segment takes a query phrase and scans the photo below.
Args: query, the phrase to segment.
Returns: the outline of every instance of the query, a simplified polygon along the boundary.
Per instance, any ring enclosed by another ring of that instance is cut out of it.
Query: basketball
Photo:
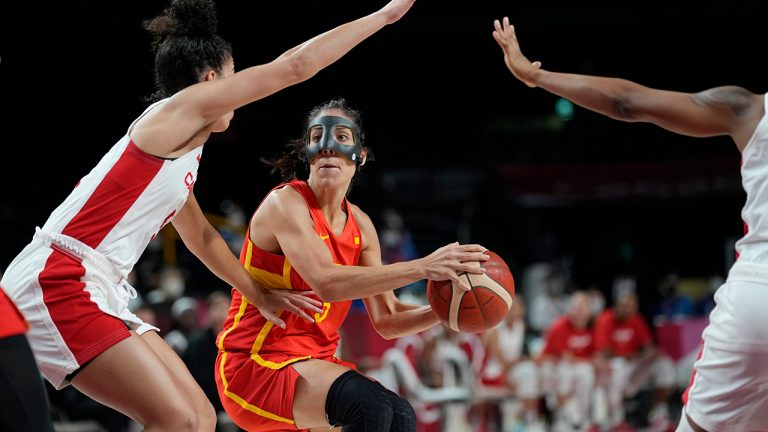
[[[471,333],[483,332],[501,322],[511,307],[515,294],[515,286],[513,276],[506,262],[494,252],[486,251],[490,258],[484,262],[474,262],[479,266],[486,268],[486,274],[475,274],[463,273],[459,275],[471,287],[471,291],[463,291],[459,289],[454,289],[450,280],[442,281],[427,280],[427,294],[428,302],[443,324],[456,331]]]

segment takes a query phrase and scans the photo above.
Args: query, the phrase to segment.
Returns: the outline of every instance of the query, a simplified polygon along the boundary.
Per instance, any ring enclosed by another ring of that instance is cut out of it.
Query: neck
[[[327,221],[332,224],[334,219],[338,217],[342,217],[346,218],[346,214],[341,207],[346,194],[346,189],[339,188],[338,186],[319,184],[310,177],[307,182],[315,197],[321,210],[325,216]]]

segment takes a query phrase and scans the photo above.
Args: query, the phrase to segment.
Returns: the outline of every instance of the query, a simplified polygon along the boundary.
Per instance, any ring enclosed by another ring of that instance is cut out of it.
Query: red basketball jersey
[[[546,342],[542,353],[546,355],[561,356],[566,354],[570,354],[577,358],[584,359],[591,359],[594,351],[593,336],[593,331],[589,328],[581,329],[574,327],[568,317],[559,317],[550,327],[546,336]]]
[[[249,352],[252,359],[266,367],[279,368],[296,361],[312,357],[325,358],[333,356],[337,348],[339,337],[338,329],[345,319],[351,305],[351,300],[323,304],[323,313],[314,314],[315,323],[310,323],[292,313],[282,312],[280,316],[286,323],[286,329],[275,326],[261,315],[257,308],[240,295],[239,291],[233,289],[231,306],[223,328],[218,337],[217,344],[220,350]],[[296,180],[276,186],[275,190],[289,185],[299,192],[306,202],[317,234],[324,241],[337,265],[358,265],[361,251],[361,232],[346,200],[342,204],[347,210],[347,222],[340,237],[334,234],[321,211],[314,195],[306,182]],[[270,289],[284,289],[311,290],[311,288],[297,272],[285,256],[262,250],[252,243],[248,231],[240,256],[240,260],[253,277],[264,287]]]
[[[639,314],[635,314],[623,321],[618,320],[615,316],[613,309],[607,309],[596,319],[595,334],[595,349],[599,351],[609,347],[614,355],[629,357],[636,354],[647,344],[653,342],[651,331],[643,316]]]

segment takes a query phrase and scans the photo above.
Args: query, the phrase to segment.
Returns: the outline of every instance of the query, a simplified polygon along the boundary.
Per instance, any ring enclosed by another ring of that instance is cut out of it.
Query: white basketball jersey
[[[741,170],[742,184],[747,196],[745,204],[742,210],[742,218],[745,224],[745,235],[736,244],[736,249],[739,255],[739,260],[750,262],[768,264],[768,116],[764,115],[758,124],[753,135],[742,153],[742,165]],[[766,110],[768,113],[768,97],[765,97]]]
[[[46,222],[42,231],[62,234],[72,237],[89,246],[107,258],[126,276],[140,257],[150,241],[182,208],[196,179],[202,146],[176,159],[163,159],[144,152],[131,141],[129,134],[133,123],[124,137],[119,140],[89,173],[83,177],[63,203],[59,205]],[[142,115],[164,101],[160,101],[147,108]]]

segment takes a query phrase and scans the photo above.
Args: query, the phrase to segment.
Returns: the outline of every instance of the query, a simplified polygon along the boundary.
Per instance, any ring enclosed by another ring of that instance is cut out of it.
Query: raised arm
[[[697,137],[725,135],[731,136],[740,150],[744,148],[764,112],[762,95],[757,95],[743,88],[735,86],[722,86],[695,93],[687,93],[650,88],[625,79],[566,73],[551,72],[541,68],[541,62],[532,62],[521,52],[514,28],[506,17],[501,21],[494,21],[493,37],[502,49],[506,65],[514,76],[530,87],[539,87],[549,92],[567,99],[580,106],[618,120],[629,122],[648,122],[676,133]]]
[[[466,290],[470,289],[456,274],[462,272],[478,273],[482,270],[465,262],[486,260],[488,256],[482,253],[486,249],[479,245],[460,245],[456,243],[445,246],[425,257],[411,261],[375,267],[347,266],[336,266],[328,249],[313,228],[313,223],[302,197],[292,187],[286,187],[270,193],[258,209],[251,222],[252,236],[268,234],[276,239],[283,253],[320,298],[325,301],[337,301],[362,298],[384,293],[422,279],[451,280]]]
[[[223,79],[210,79],[188,87],[173,96],[138,126],[148,129],[152,126],[163,129],[162,134],[143,134],[138,130],[132,134],[143,148],[154,154],[163,155],[175,150],[181,145],[185,145],[190,138],[219,118],[247,104],[266,97],[287,87],[305,81],[339,59],[357,45],[387,25],[396,22],[409,10],[415,0],[392,0],[385,6],[372,14],[344,24],[310,39],[285,53],[269,63],[246,68]],[[174,125],[169,129],[168,124]]]

